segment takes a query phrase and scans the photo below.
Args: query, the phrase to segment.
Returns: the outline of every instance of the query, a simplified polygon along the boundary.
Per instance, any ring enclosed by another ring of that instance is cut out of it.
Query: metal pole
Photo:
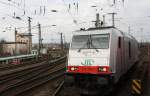
[[[61,48],[63,51],[63,34],[61,32]]]
[[[143,32],[143,28],[140,28],[141,33],[140,31],[141,36],[140,40],[141,38],[141,45],[142,43],[142,38]]]
[[[28,49],[29,47],[28,51],[29,49],[29,55],[31,52],[32,44],[32,40],[31,27],[31,17],[28,17],[28,26],[29,38],[29,45]]]
[[[115,27],[115,15],[118,13],[113,13],[115,12],[111,13],[107,13],[111,15],[112,15],[112,26]]]
[[[148,42],[148,57],[150,54],[150,46]]]
[[[38,28],[39,32],[38,30],[39,40],[39,46],[38,53],[40,56],[41,45],[42,41],[41,34],[41,24],[38,23]]]
[[[16,39],[17,31],[15,27],[15,56],[17,52],[17,43],[16,45],[17,41],[17,37]]]
[[[103,26],[105,26],[105,15],[103,15]]]

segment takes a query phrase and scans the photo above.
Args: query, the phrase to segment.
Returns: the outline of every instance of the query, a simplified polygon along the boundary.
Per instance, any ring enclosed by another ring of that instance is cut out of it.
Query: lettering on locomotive
[[[80,63],[85,66],[90,66],[94,64],[94,60],[92,59],[86,59],[82,62]]]

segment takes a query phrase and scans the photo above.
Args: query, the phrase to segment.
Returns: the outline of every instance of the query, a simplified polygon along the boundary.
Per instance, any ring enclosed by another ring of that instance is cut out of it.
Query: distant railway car
[[[85,84],[90,82],[91,84],[98,85],[106,85],[113,84],[117,83],[121,76],[123,76],[131,67],[138,59],[138,44],[135,38],[134,37],[122,32],[116,28],[112,27],[105,27],[101,28],[91,28],[87,30],[81,30],[73,33],[73,35],[68,55],[68,60],[65,80],[67,81],[65,82],[76,83],[81,83]]]
[[[21,60],[17,58],[18,59],[13,59],[11,63],[12,64],[16,65],[21,64]]]

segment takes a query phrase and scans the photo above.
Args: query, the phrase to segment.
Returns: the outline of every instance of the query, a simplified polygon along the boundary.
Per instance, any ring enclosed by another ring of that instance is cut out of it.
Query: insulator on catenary
[[[71,9],[71,5],[69,3],[69,11]]]
[[[44,9],[44,16],[46,11],[45,5],[43,11]]]
[[[34,12],[35,16],[36,14],[36,9]]]

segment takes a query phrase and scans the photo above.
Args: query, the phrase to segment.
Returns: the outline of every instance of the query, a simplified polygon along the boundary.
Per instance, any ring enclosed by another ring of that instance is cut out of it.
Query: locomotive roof
[[[118,34],[121,34],[121,35],[129,38],[135,39],[136,40],[136,39],[131,35],[118,29],[118,28],[112,26],[107,26],[108,27],[88,28],[88,29],[80,29],[81,30],[75,31],[75,34],[74,35],[76,34],[77,35],[78,34],[78,35],[81,34],[81,35],[84,35],[85,34],[85,32],[90,32],[91,33],[90,31],[97,31],[97,30],[101,30],[102,35],[103,33],[110,33],[110,32],[104,30],[113,30],[114,29],[114,30],[118,30],[118,31],[116,31]],[[98,34],[94,32],[93,34]],[[78,33],[76,34],[76,33]],[[104,32],[103,31],[104,31]]]
[[[106,27],[102,27],[92,28],[88,28],[87,31],[90,30],[88,31],[93,30],[98,30],[107,29],[116,28],[112,26],[108,26]]]
[[[115,29],[116,31],[117,28],[110,26],[107,27],[100,27],[96,28],[82,29],[81,27],[81,29],[74,32],[74,36],[76,33],[76,35],[80,35],[91,34],[107,34],[108,33],[109,35],[110,31],[107,30],[111,30]],[[118,32],[116,33],[120,33],[122,32]],[[118,29],[118,31],[119,31],[119,30]],[[122,33],[122,35],[123,35],[123,34]]]
[[[98,28],[95,27],[86,29],[84,28],[79,28],[81,29],[76,31],[76,32],[85,31],[97,30],[101,30],[105,29],[116,28],[112,26],[108,26],[106,27],[96,27]]]

